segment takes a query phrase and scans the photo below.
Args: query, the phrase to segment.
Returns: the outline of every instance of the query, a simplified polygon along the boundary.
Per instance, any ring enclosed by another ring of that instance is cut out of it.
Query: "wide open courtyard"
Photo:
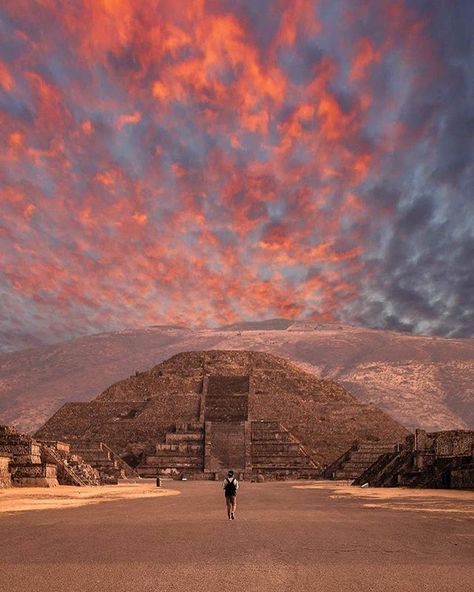
[[[174,495],[157,495],[151,484],[120,489],[99,489],[69,490],[62,488],[46,492],[11,491],[0,494],[0,524],[0,590],[8,592],[130,591],[244,591],[279,590],[445,592],[472,590],[474,579],[474,493],[432,490],[363,489],[346,487],[332,483],[242,483],[238,499],[237,520],[228,522],[220,482],[165,482]]]

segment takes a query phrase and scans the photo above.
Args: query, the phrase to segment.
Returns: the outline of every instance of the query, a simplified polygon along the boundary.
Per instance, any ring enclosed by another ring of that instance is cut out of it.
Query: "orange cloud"
[[[328,17],[322,3],[309,0],[276,0],[262,18],[256,18],[245,3],[187,0],[186,5],[170,0],[82,0],[73,3],[41,2],[41,11],[32,11],[26,2],[11,2],[4,10],[16,27],[9,33],[18,53],[13,63],[0,57],[0,88],[9,94],[7,108],[0,110],[0,124],[5,140],[0,156],[0,251],[8,290],[48,319],[59,317],[58,335],[98,329],[123,322],[130,325],[158,322],[212,323],[267,316],[311,316],[335,320],[360,292],[360,280],[367,272],[368,226],[380,225],[394,213],[389,206],[366,204],[363,191],[379,176],[381,160],[410,145],[421,132],[387,118],[378,128],[370,126],[380,112],[396,112],[402,99],[396,96],[381,104],[371,77],[388,56],[402,67],[433,65],[433,56],[421,26],[406,8],[381,9],[374,17],[385,41],[357,29],[358,8],[349,3],[334,28],[340,31],[336,40],[330,38],[325,22]]]

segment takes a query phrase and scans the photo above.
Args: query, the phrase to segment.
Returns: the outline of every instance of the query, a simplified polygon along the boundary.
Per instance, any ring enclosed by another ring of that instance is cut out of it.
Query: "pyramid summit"
[[[285,359],[262,352],[210,350],[180,353],[150,369],[113,384],[89,403],[67,403],[37,431],[36,437],[74,442],[104,442],[146,477],[164,474],[219,472],[230,467],[249,473],[260,472],[277,476],[314,476],[349,448],[356,441],[385,446],[395,443],[407,435],[407,430],[385,413],[373,405],[362,404],[342,386],[333,381],[321,380]]]

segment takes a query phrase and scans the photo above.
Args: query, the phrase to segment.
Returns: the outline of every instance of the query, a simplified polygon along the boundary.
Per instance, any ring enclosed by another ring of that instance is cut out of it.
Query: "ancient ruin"
[[[3,462],[0,463],[3,467],[3,471],[2,486],[8,486],[12,485],[19,486],[38,486],[53,487],[58,485],[57,473],[56,466],[42,457],[42,452],[40,444],[32,438],[26,435],[18,433],[14,428],[7,426],[0,426],[0,452],[3,456]]]
[[[423,430],[416,430],[415,434],[410,434],[403,443],[398,445],[380,456],[376,461],[354,480],[354,485],[362,485],[366,483],[371,486],[383,487],[398,486],[436,488],[469,489],[474,488],[474,431],[460,430],[454,430],[429,433]]]
[[[317,477],[356,440],[369,446],[382,446],[384,450],[405,437],[409,431],[373,405],[360,404],[346,389],[334,382],[320,380],[286,360],[266,353],[238,351],[206,351],[179,354],[149,370],[112,385],[90,403],[67,403],[35,434],[39,439],[68,441],[80,453],[94,442],[102,442],[136,470],[141,476],[178,475],[211,478],[230,467],[249,478],[264,475],[271,478]]]
[[[11,487],[12,485],[10,469],[10,464],[12,456],[10,454],[1,452],[0,455],[0,488],[7,487]]]
[[[61,441],[41,441],[24,434],[18,433],[15,428],[8,426],[0,426],[0,487],[14,486],[21,487],[37,486],[42,487],[53,487],[59,485],[97,485],[104,481],[98,471],[88,464],[79,456],[71,452],[69,444]]]

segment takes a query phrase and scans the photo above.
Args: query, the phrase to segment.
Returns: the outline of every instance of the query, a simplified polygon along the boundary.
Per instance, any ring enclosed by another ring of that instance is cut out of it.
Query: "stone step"
[[[203,453],[203,443],[197,443],[169,444],[157,444],[155,448],[157,453],[164,452],[186,452]]]
[[[367,464],[367,465],[372,464],[384,453],[366,453],[354,452],[350,458],[350,462],[359,462]]]
[[[387,452],[392,452],[394,448],[394,445],[380,444],[367,444],[363,443],[359,445],[357,452],[380,452],[380,454]]]
[[[377,459],[378,457],[372,461],[368,463],[364,461],[357,461],[350,460],[346,463],[343,465],[342,469],[345,469],[350,467],[356,469],[360,469],[359,468],[363,469],[367,468],[373,464]]]
[[[203,431],[203,427],[202,424],[198,423],[190,423],[186,424],[176,424],[175,431],[175,433],[201,433],[201,435]]]
[[[168,467],[163,468],[159,467],[153,467],[137,467],[137,471],[140,477],[147,478],[155,478],[159,476],[175,477],[183,473],[188,476],[192,476],[196,475],[198,476],[202,474],[202,467],[197,468],[189,467],[178,468]]]
[[[203,459],[193,459],[177,458],[172,460],[165,458],[155,458],[153,462],[147,457],[146,461],[146,465],[141,465],[137,468],[142,469],[150,467],[165,468],[203,468]]]
[[[159,463],[160,465],[164,463],[171,465],[176,462],[189,462],[197,464],[203,464],[203,456],[179,455],[149,455],[147,456],[144,464],[148,465],[151,464],[155,464]]]
[[[200,433],[189,432],[187,433],[167,433],[165,437],[165,443],[170,444],[178,443],[199,442],[203,440],[203,435]]]
[[[294,454],[299,455],[300,447],[298,443],[288,442],[253,442],[252,449],[252,454],[256,455],[275,454]]]
[[[74,449],[74,453],[82,458],[87,462],[91,460],[102,461],[102,460],[106,461],[111,459],[111,455],[109,451],[105,450],[96,449],[90,450],[78,450]]]
[[[361,475],[362,471],[348,471],[343,470],[339,471],[336,471],[335,475],[335,479],[338,480],[344,480],[355,479]]]
[[[242,395],[231,395],[215,396],[207,395],[205,403],[205,421],[224,422],[246,421],[248,414],[248,396]]]
[[[102,460],[88,460],[87,463],[95,468],[101,469],[118,468],[118,462],[112,459],[104,460],[106,459]],[[76,466],[79,466],[79,463],[76,463]]]
[[[260,443],[282,442],[291,442],[291,436],[286,432],[281,432],[261,433],[255,434],[257,433],[252,432],[251,437],[252,442]]]
[[[280,425],[279,422],[271,421],[252,421],[251,424],[252,431],[255,431],[261,429],[268,429],[276,431],[282,430]]]
[[[294,467],[292,468],[301,467],[308,468],[312,467],[312,463],[307,459],[303,457],[296,458],[274,458],[267,460],[252,460],[252,467],[258,469],[258,468],[287,467]]]

